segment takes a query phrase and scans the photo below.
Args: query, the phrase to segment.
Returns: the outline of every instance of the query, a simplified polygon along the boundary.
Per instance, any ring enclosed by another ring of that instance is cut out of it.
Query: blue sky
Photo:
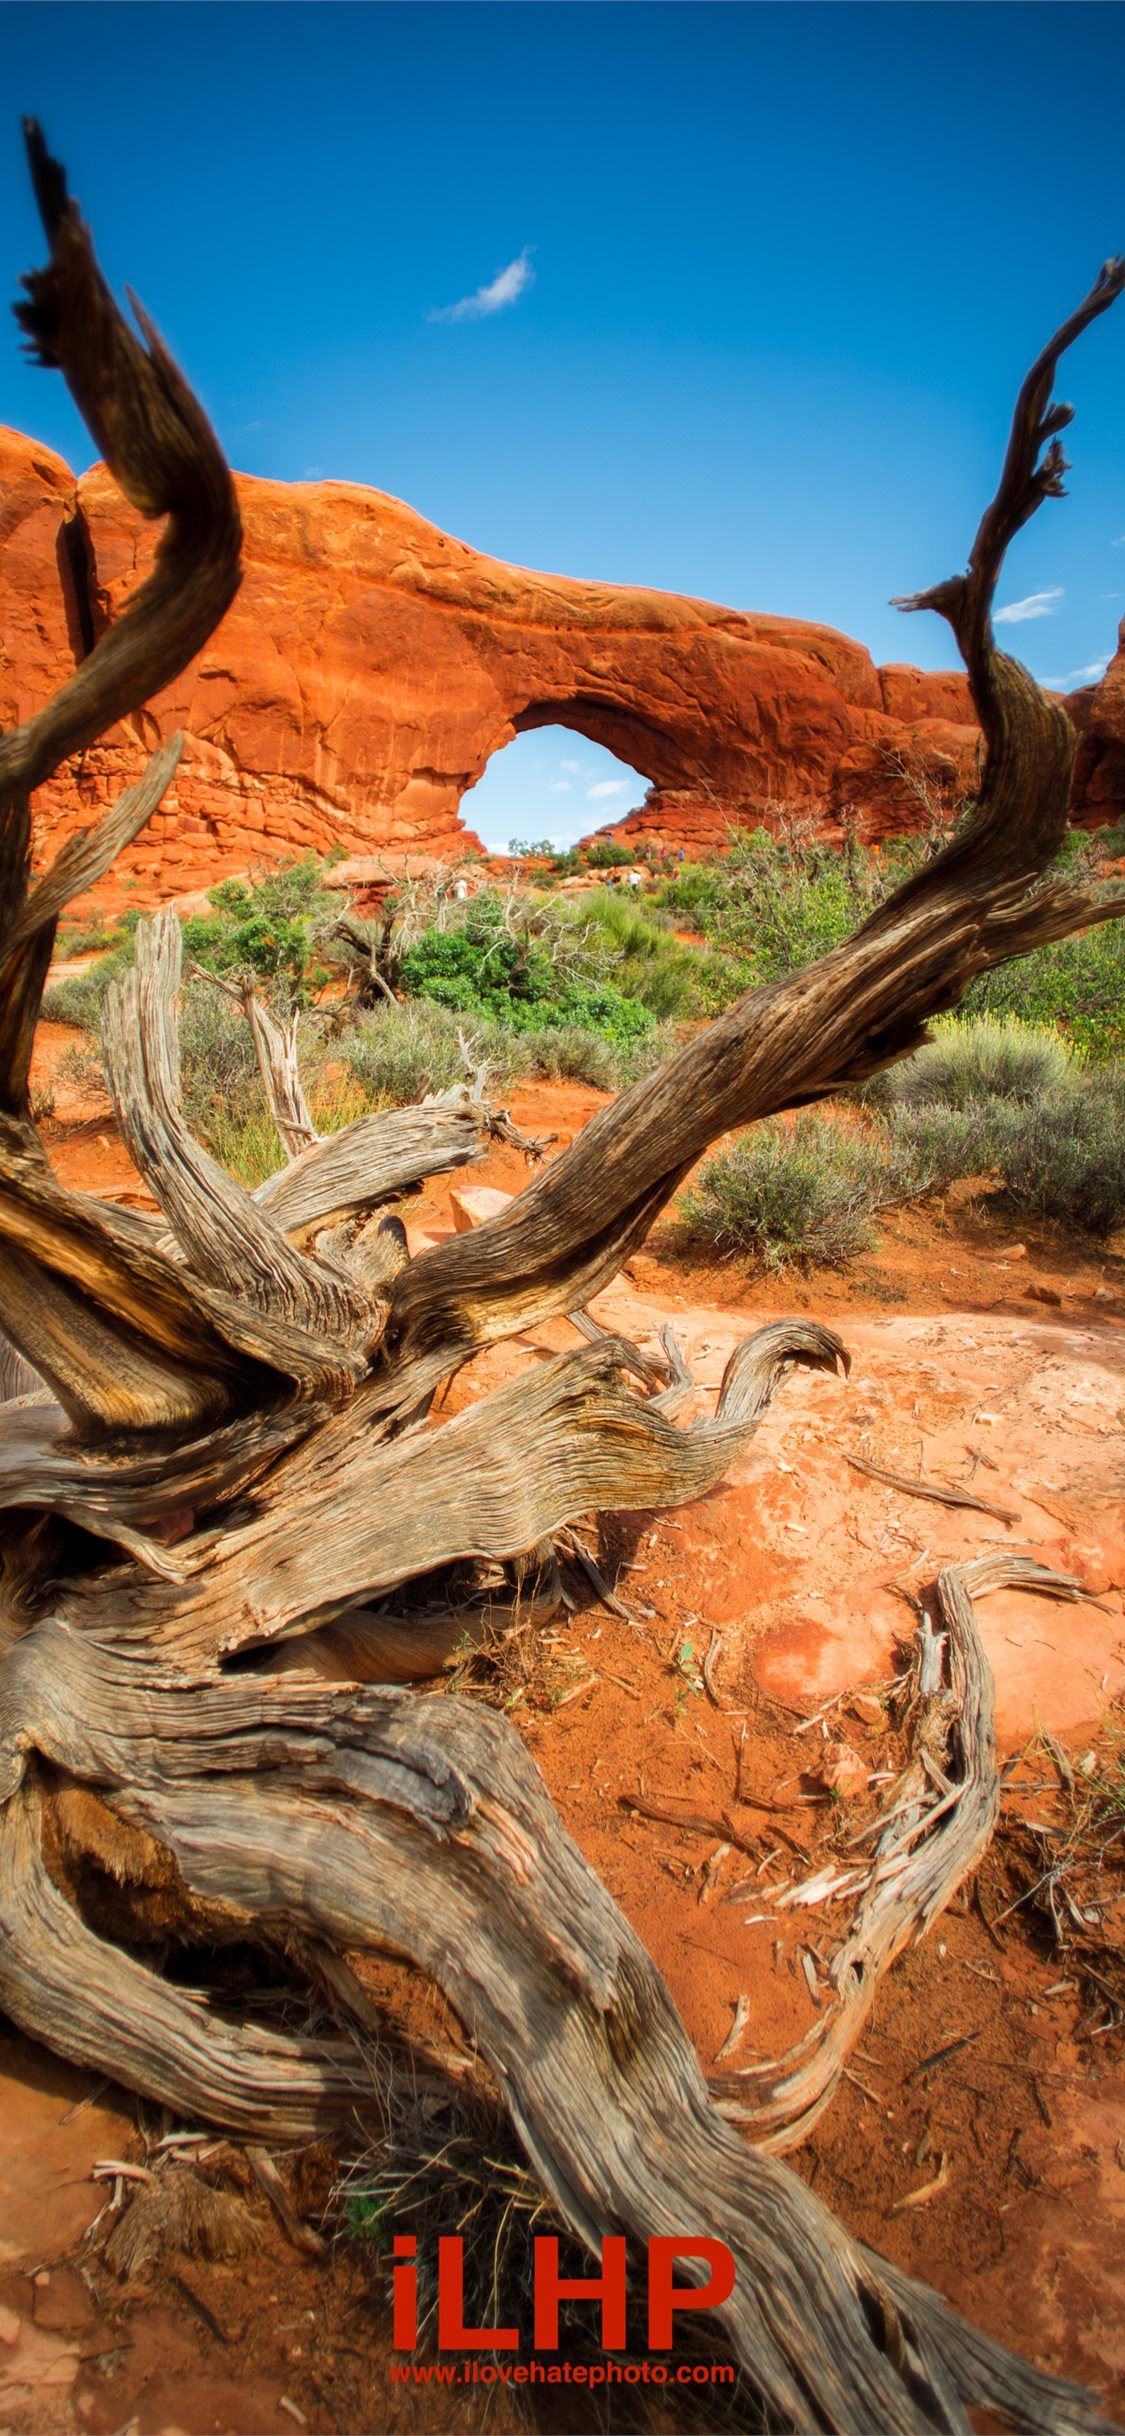
[[[1012,398],[1032,353],[1125,238],[1120,96],[1125,82],[1125,10],[1114,1],[756,5],[601,0],[227,5],[40,3],[1,8],[9,118],[0,147],[0,214],[8,282],[42,255],[15,123],[22,109],[39,113],[93,224],[110,278],[136,287],[201,392],[234,464],[271,477],[335,476],[384,486],[473,544],[529,565],[674,589],[825,621],[863,639],[877,656],[948,665],[949,643],[937,619],[901,620],[886,604],[961,564],[997,468]],[[1012,549],[1002,602],[1031,605],[1005,635],[1041,677],[1072,682],[1110,653],[1125,602],[1125,310],[1084,338],[1070,359],[1066,389],[1078,405],[1070,499],[1043,512]],[[84,464],[91,453],[59,381],[22,364],[13,333],[0,352],[0,414]],[[540,733],[510,752],[554,752],[550,789],[564,752]]]

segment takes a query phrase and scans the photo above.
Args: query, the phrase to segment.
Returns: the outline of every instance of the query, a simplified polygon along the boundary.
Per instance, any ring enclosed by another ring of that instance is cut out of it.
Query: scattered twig
[[[720,2063],[733,2053],[744,2036],[750,2020],[751,2006],[749,1997],[744,1993],[740,1993],[737,1999],[731,2028],[715,2056],[715,2062]]]
[[[637,1794],[621,1793],[617,1798],[620,1807],[656,1822],[671,1825],[686,1833],[702,1835],[714,1840],[724,1841],[752,1858],[758,1858],[758,1843],[741,1834],[725,1814],[718,1816],[701,1814],[654,1802]]]
[[[947,2153],[942,2153],[937,2172],[931,2180],[904,2196],[890,2211],[893,2215],[923,2206],[944,2189],[949,2181],[949,2161]]]
[[[982,1512],[1007,1524],[1020,1518],[1017,1513],[951,1485],[900,1475],[868,1459],[848,1452],[844,1457],[850,1467],[903,1494],[953,1507],[960,1507]]]
[[[905,2077],[903,2086],[907,2087],[945,2064],[962,2051],[975,2044],[982,2034],[977,2030],[950,2043],[934,2052],[915,2066]]]
[[[256,2144],[247,2144],[245,2153],[252,2171],[294,2247],[310,2257],[321,2259],[327,2255],[329,2245],[300,2219],[293,2207],[281,2176],[268,2151]]]
[[[178,2270],[170,2268],[167,2272],[169,2280],[188,2303],[214,2339],[226,2346],[231,2343],[232,2337],[207,2304]]]

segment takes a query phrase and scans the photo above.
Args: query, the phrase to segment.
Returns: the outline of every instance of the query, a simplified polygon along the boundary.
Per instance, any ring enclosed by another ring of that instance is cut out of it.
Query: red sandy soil
[[[669,1226],[595,1304],[597,1316],[644,1342],[672,1316],[701,1389],[713,1391],[733,1343],[764,1318],[806,1309],[835,1325],[854,1358],[850,1380],[795,1376],[721,1489],[678,1514],[617,1517],[601,1526],[599,1553],[630,1621],[591,1601],[547,1636],[548,1691],[533,1672],[514,1710],[566,1823],[651,1949],[707,2065],[728,2033],[740,1992],[752,2008],[738,2062],[783,2050],[812,2019],[799,1945],[829,1950],[839,1915],[769,1911],[769,1889],[822,1863],[873,1811],[880,1787],[827,1801],[816,1773],[826,1737],[848,1742],[873,1778],[895,1769],[902,1746],[852,1695],[893,1675],[914,1619],[896,1584],[923,1589],[943,1563],[1005,1540],[1078,1573],[1090,1596],[1068,1607],[1007,1593],[982,1603],[980,1619],[997,1680],[1001,1743],[1011,1759],[1002,1831],[970,1889],[895,1968],[832,2108],[791,2162],[853,2231],[944,2291],[967,2315],[1043,2363],[1090,2382],[1125,2410],[1121,2259],[1125,2259],[1125,2070],[1096,1998],[1026,1908],[1000,1918],[1019,1890],[1008,1837],[1022,1819],[1060,1822],[1059,1776],[1039,1728],[1080,1761],[1115,1744],[1125,1681],[1125,1539],[1120,1496],[1125,1390],[1125,1261],[964,1194],[887,1220],[877,1250],[842,1273],[767,1280],[733,1264],[690,1260]],[[165,2127],[155,2113],[11,2038],[0,2039],[0,2432],[244,2436],[480,2424],[468,2395],[389,2388],[387,2283],[366,2247],[338,2239],[327,2264],[303,2258],[259,2200],[262,2247],[230,2266],[172,2258],[146,2280],[119,2287],[80,2245],[108,2190],[89,2175],[100,2158],[139,2158]],[[46,1140],[66,1180],[117,1198],[144,1199],[107,1112],[59,1094]],[[528,1172],[519,1154],[499,1147],[479,1167],[433,1183],[403,1206],[415,1250],[449,1230],[457,1181],[519,1189]],[[481,1358],[449,1390],[448,1411],[576,1338],[563,1321]],[[1014,1522],[908,1498],[849,1469],[846,1453],[967,1489],[1013,1512]],[[567,1142],[600,1102],[578,1086],[534,1086],[513,1095],[516,1122]],[[640,1817],[621,1805],[626,1794],[734,1825],[741,1845]],[[314,2218],[333,2177],[329,2158],[303,2165],[305,2210]],[[68,1035],[42,1027],[36,1081],[45,1088]],[[946,2183],[923,2206],[902,2206],[946,2158]],[[714,1701],[696,1671],[714,1636]]]

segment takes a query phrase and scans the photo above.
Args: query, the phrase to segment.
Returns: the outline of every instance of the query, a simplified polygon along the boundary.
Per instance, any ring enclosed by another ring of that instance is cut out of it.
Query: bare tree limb
[[[916,1659],[916,1713],[910,1762],[889,1793],[872,1833],[876,1838],[872,1860],[834,1866],[805,1887],[796,1886],[783,1898],[787,1904],[859,1897],[851,1927],[827,1966],[835,2002],[819,2014],[806,2036],[783,2058],[711,2079],[712,2092],[724,2113],[747,2127],[758,2144],[773,2150],[792,2148],[807,2136],[829,2103],[846,2062],[870,2015],[880,1980],[904,1949],[924,1934],[979,1862],[991,1839],[999,1812],[1000,1781],[995,1749],[993,1676],[974,1617],[973,1599],[997,1588],[1017,1587],[1064,1599],[1081,1598],[1081,1584],[1026,1557],[1002,1551],[943,1571],[937,1585],[938,1607],[947,1638],[947,1660],[929,1625],[922,1627]]]
[[[152,575],[48,706],[0,743],[0,797],[31,792],[67,758],[173,681],[202,647],[235,595],[240,579],[241,524],[232,479],[212,430],[191,391],[141,308],[132,300],[145,345],[131,333],[98,268],[87,230],[34,120],[24,124],[35,192],[51,251],[50,263],[24,280],[28,300],[16,308],[34,360],[61,372],[121,491],[144,517],[169,519]]]

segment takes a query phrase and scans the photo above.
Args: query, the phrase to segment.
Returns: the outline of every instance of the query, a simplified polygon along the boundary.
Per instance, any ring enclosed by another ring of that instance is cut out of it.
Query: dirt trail
[[[952,1194],[944,1208],[896,1214],[875,1252],[844,1275],[778,1280],[688,1259],[667,1228],[596,1303],[597,1316],[645,1342],[671,1316],[702,1392],[712,1395],[734,1342],[764,1318],[803,1308],[831,1319],[854,1358],[850,1381],[797,1376],[721,1487],[690,1510],[605,1523],[598,1548],[629,1620],[589,1599],[506,1694],[566,1821],[654,1953],[706,2063],[727,2036],[740,1993],[751,2005],[740,2061],[783,2049],[813,2018],[799,1945],[830,1946],[835,1918],[769,1912],[768,1889],[820,1863],[874,1806],[901,1748],[879,1712],[850,1695],[889,1676],[914,1619],[900,1589],[999,1539],[1078,1572],[1090,1596],[1068,1608],[1008,1593],[981,1604],[980,1620],[997,1679],[1001,1737],[1015,1764],[1005,1796],[1005,1828],[980,1873],[979,1901],[960,1899],[895,1971],[837,2100],[793,2163],[846,2222],[1005,2339],[1094,2384],[1125,2410],[1125,2159],[1119,2038],[1100,2035],[1095,1994],[1024,1903],[1010,1839],[1023,1819],[1059,1822],[1059,1773],[1035,1735],[1045,1726],[1080,1764],[1118,1730],[1125,1679],[1125,1540],[1120,1493],[1125,1397],[1125,1263]],[[237,2264],[171,2258],[159,2273],[120,2287],[80,2242],[113,2186],[89,2178],[100,2159],[142,2157],[164,2120],[10,2037],[0,2041],[0,2433],[243,2436],[479,2424],[461,2396],[389,2387],[387,2281],[370,2246],[343,2241],[323,2265],[298,2255],[252,2187],[261,2245]],[[52,1157],[69,1182],[138,1202],[145,1197],[103,1106],[77,1099],[46,1128]],[[567,1141],[600,1102],[595,1092],[559,1084],[515,1093],[516,1121]],[[564,1321],[476,1362],[450,1389],[450,1409],[576,1337]],[[972,1490],[1016,1520],[920,1502],[850,1469],[847,1454]],[[817,1763],[827,1737],[847,1740],[873,1784],[838,1803],[826,1798]],[[450,1180],[435,1180],[404,1209],[415,1249],[451,1228]],[[734,1824],[741,1846],[640,1816],[622,1804],[632,1795]],[[527,1176],[519,1154],[498,1147],[470,1179],[515,1191]],[[48,1088],[69,1034],[42,1027],[36,1079]],[[313,2217],[334,2170],[324,2158],[304,2166]],[[718,1707],[700,1684],[699,1665],[714,1636]],[[945,2158],[945,2184],[922,2206],[905,2205]]]

